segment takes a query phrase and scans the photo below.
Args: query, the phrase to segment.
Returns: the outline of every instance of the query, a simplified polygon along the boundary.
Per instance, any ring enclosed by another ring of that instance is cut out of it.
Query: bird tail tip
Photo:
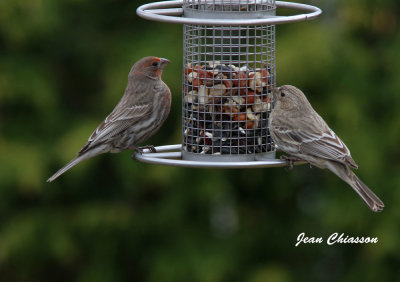
[[[85,155],[80,155],[82,156],[78,156],[73,159],[60,169],[54,174],[49,178],[45,181],[51,183],[52,182],[58,178],[60,176],[66,172],[74,166],[80,162],[86,159]]]
[[[376,212],[380,212],[382,211],[384,207],[384,203],[379,199],[379,197],[374,194],[357,176],[353,173],[353,178],[356,185],[356,191],[362,198],[372,211]]]
[[[73,167],[79,163],[94,156],[104,153],[109,152],[110,148],[108,144],[102,144],[104,145],[97,146],[86,151],[82,153],[82,149],[78,155],[78,156],[73,159],[48,179],[47,178],[47,182],[51,182],[53,181]]]
[[[60,176],[62,174],[56,174],[58,173],[54,174],[49,178],[46,180],[46,182],[51,183],[52,182]]]
[[[329,162],[328,168],[334,173],[351,186],[363,200],[372,211],[377,212],[381,212],[384,207],[384,203],[366,186],[348,166],[344,164],[333,162]]]

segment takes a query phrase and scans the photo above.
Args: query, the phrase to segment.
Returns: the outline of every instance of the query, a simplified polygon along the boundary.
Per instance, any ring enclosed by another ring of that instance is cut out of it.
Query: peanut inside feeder
[[[271,151],[271,141],[268,131],[268,116],[271,109],[271,98],[270,93],[272,88],[270,68],[255,69],[245,66],[240,68],[234,65],[223,64],[218,61],[212,61],[202,65],[189,63],[184,66],[184,77],[184,129],[183,139],[185,145],[182,150],[193,153],[219,155],[226,154],[230,155],[264,153]]]

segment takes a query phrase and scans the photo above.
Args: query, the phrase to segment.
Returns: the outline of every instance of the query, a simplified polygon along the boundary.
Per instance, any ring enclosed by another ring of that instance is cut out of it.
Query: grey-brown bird
[[[155,57],[144,57],[133,65],[128,76],[128,83],[124,95],[114,109],[89,137],[88,141],[79,152],[77,156],[47,180],[49,182],[54,180],[71,168],[82,161],[97,155],[110,152],[115,153],[130,149],[139,151],[138,144],[144,141],[154,134],[162,125],[170,112],[171,98],[171,92],[167,85],[160,79],[164,68],[171,62],[167,59]]]
[[[382,210],[384,206],[383,202],[355,175],[351,168],[357,169],[358,167],[356,163],[351,156],[349,150],[343,142],[329,127],[319,114],[314,110],[304,94],[300,89],[290,85],[285,85],[274,89],[273,93],[274,107],[269,119],[269,127],[272,139],[280,150],[290,155],[287,159],[290,161],[302,160],[306,161],[312,165],[323,169],[327,168],[351,186],[359,195],[369,207],[373,211],[378,212]]]

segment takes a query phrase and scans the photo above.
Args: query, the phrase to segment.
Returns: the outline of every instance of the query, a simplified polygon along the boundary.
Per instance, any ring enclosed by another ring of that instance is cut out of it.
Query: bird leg
[[[288,164],[287,170],[292,170],[295,162],[301,161],[305,161],[304,160],[298,157],[293,156],[281,155],[280,158],[281,160],[285,160]]]
[[[156,153],[157,151],[153,145],[147,145],[145,146],[144,146],[136,148],[137,151],[141,153],[143,153],[143,150],[147,149],[150,150],[151,153]]]
[[[143,154],[143,151],[146,149],[150,150],[151,153],[156,153],[157,151],[153,145],[145,145],[147,146],[137,147],[133,147],[134,152],[131,156],[131,157],[134,161],[135,157],[135,155],[138,153]]]

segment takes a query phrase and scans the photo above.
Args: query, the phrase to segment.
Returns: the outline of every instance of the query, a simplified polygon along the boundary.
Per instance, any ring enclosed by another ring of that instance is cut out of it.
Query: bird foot
[[[136,152],[143,153],[144,150],[146,149],[150,150],[151,153],[156,153],[157,151],[153,145],[148,145],[140,147],[139,147],[135,149]]]
[[[146,149],[150,150],[151,153],[156,153],[157,151],[153,145],[146,145],[148,146],[137,147],[133,148],[134,152],[131,156],[132,159],[135,160],[135,155],[138,153],[143,154],[143,151]]]
[[[293,156],[289,156],[283,155],[279,157],[281,158],[279,159],[284,160],[288,163],[288,167],[286,167],[286,170],[292,170],[294,166],[294,163],[300,161],[304,161],[303,159]]]

